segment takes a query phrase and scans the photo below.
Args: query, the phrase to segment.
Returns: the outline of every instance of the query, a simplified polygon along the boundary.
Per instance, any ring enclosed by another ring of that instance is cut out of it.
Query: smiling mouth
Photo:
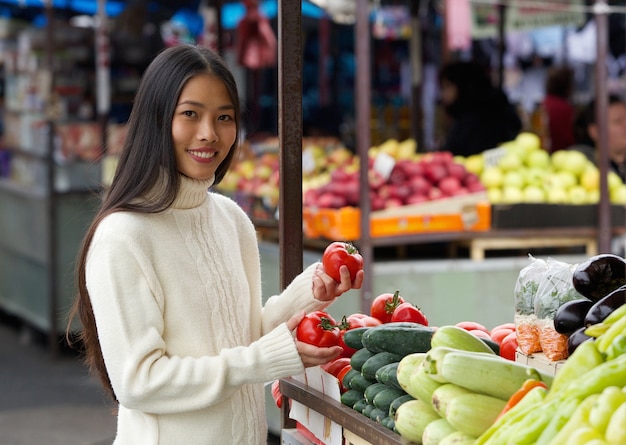
[[[216,156],[216,152],[195,151],[194,151],[189,151],[190,154],[196,157],[207,159],[208,159],[212,158]]]

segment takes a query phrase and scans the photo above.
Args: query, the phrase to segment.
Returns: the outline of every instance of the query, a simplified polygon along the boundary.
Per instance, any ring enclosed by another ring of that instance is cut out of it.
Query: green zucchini
[[[360,372],[362,367],[366,360],[375,355],[375,353],[364,348],[356,351],[352,356],[350,360],[350,363],[353,369]]]
[[[365,391],[365,389],[377,381],[370,379],[368,379],[359,373],[359,374],[354,376],[350,381],[350,388],[363,392]]]
[[[369,415],[370,419],[374,420],[375,422],[380,423],[384,418],[388,416],[387,412],[381,409],[375,407],[374,409],[370,411]]]
[[[380,392],[388,388],[386,385],[376,382],[369,386],[364,392],[365,399],[371,404],[373,405],[373,400],[376,395]]]
[[[362,343],[361,339],[365,331],[369,330],[369,327],[360,327],[356,328],[350,329],[343,333],[343,340],[346,345],[351,348],[358,350],[362,349],[364,347]]]
[[[385,351],[375,354],[366,360],[363,364],[361,368],[361,372],[363,376],[371,380],[376,380],[376,372],[383,366],[387,365],[391,363],[395,363],[399,362],[402,358],[400,355]]]
[[[356,402],[364,398],[363,392],[353,389],[349,389],[341,394],[340,399],[341,403],[352,408]]]
[[[365,398],[363,398],[355,402],[355,403],[352,408],[356,411],[360,413],[362,412],[365,406],[369,405]]]
[[[409,394],[405,394],[401,396],[400,396],[393,400],[390,406],[389,411],[389,416],[394,417],[397,410],[399,406],[400,406],[407,401],[412,400],[414,400],[414,397]]]
[[[403,390],[402,386],[399,384],[397,376],[397,370],[400,362],[394,362],[383,366],[376,371],[375,376],[376,381],[383,383],[391,387],[396,389]]]
[[[393,388],[387,387],[387,388],[377,393],[373,400],[373,403],[375,407],[385,411],[388,416],[390,407],[394,400],[401,396],[406,394],[404,391]]]
[[[363,335],[362,340],[363,345],[367,350],[378,353],[383,352],[389,352],[394,353],[403,357],[409,354],[419,352],[428,352],[431,347],[431,339],[435,331],[434,328],[421,325],[417,323],[387,323],[369,328]]]

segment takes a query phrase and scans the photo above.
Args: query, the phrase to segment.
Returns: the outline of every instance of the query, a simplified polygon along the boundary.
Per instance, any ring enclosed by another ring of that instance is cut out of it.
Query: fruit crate
[[[406,235],[434,232],[486,231],[492,226],[490,221],[491,215],[490,204],[481,196],[470,196],[445,199],[439,201],[400,207],[370,213],[370,236],[375,237]],[[359,240],[360,236],[360,209],[353,207],[345,207],[338,209],[322,209],[304,208],[303,213],[304,234],[310,238],[316,238],[339,239],[349,241]]]
[[[555,375],[566,360],[561,360],[553,361],[549,359],[542,353],[524,354],[519,348],[516,352],[516,357],[515,361],[520,363],[534,367],[534,368],[547,373],[551,375]]]
[[[327,419],[336,423],[342,427],[342,437],[344,445],[412,445],[398,434],[388,429],[329,396],[294,378],[280,379],[280,390],[284,397],[298,402],[314,410],[322,415]],[[291,403],[282,403],[283,418],[287,417],[286,411]],[[303,432],[302,425],[298,424],[298,431]]]

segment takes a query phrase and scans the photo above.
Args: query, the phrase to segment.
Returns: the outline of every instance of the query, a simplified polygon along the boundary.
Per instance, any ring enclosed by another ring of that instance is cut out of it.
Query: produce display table
[[[292,399],[312,409],[335,422],[343,427],[346,443],[352,445],[408,445],[406,440],[402,440],[401,436],[377,423],[358,412],[297,380],[290,378],[280,380],[280,390],[283,396],[282,410],[283,422],[291,421],[288,416],[289,404],[286,399]]]

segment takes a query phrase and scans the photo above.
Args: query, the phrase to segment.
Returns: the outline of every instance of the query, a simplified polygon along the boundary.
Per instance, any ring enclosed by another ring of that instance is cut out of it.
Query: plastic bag
[[[541,280],[535,299],[535,314],[538,320],[539,334],[539,339],[542,351],[547,358],[553,361],[560,360],[567,358],[567,342],[568,336],[557,332],[554,327],[554,317],[559,307],[566,302],[577,299],[585,298],[573,287],[572,275],[576,266],[550,258],[547,261],[547,268]]]
[[[526,354],[531,354],[537,352],[541,352],[541,347],[539,339],[539,328],[535,314],[535,299],[543,275],[547,268],[547,261],[529,256],[530,264],[523,268],[520,272],[514,288],[515,307],[514,320],[516,327],[518,346],[521,351]]]

